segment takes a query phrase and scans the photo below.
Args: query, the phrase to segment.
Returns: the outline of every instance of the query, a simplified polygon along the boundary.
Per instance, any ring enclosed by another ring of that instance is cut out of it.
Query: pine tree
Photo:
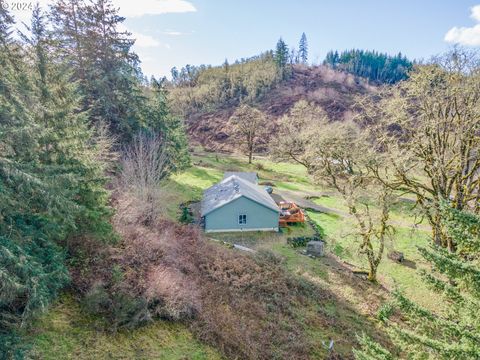
[[[71,63],[74,73],[73,80],[80,80],[80,88],[84,96],[83,109],[89,109],[92,123],[106,123],[113,134],[121,140],[127,141],[143,127],[142,108],[145,102],[140,88],[144,78],[139,68],[139,58],[131,49],[134,43],[130,33],[121,30],[121,24],[125,19],[119,15],[111,0],[97,0],[86,4],[80,0],[59,0],[52,8],[50,16],[54,25],[54,36],[59,43],[65,58]]]
[[[299,45],[299,57],[302,63],[305,64],[307,63],[308,59],[308,45],[307,38],[305,33],[302,33],[301,40],[300,38]]]
[[[424,280],[432,289],[447,300],[449,307],[447,314],[435,314],[410,300],[398,291],[395,295],[394,309],[400,313],[402,318],[406,320],[408,326],[400,325],[388,319],[388,315],[383,319],[388,326],[389,331],[396,343],[403,353],[414,354],[419,358],[452,359],[480,359],[480,319],[477,314],[480,306],[480,216],[471,213],[454,209],[450,205],[443,203],[442,212],[449,234],[455,241],[457,245],[457,253],[452,253],[445,249],[435,246],[428,248],[420,248],[420,252],[424,259],[432,265],[432,271],[421,271]],[[395,358],[389,352],[370,339],[364,337],[360,340],[363,349],[354,351],[357,359],[391,359]]]
[[[85,4],[83,0],[57,0],[53,5],[49,14],[50,22],[53,28],[52,33],[56,40],[60,58],[64,61],[68,62],[72,67],[74,80],[79,80],[82,87],[86,86],[87,77],[85,45],[84,41],[86,34],[86,28],[84,20]]]
[[[282,38],[280,38],[277,43],[276,48],[275,54],[274,56],[275,62],[283,79],[285,79],[285,78],[287,74],[287,69],[286,69],[288,62],[289,52],[287,44],[284,42]]]
[[[368,51],[353,49],[340,53],[331,51],[327,53],[324,64],[336,69],[343,70],[358,76],[364,77],[372,81],[380,83],[393,84],[399,81],[406,79],[413,65],[414,64],[401,54],[390,56],[386,54],[382,54],[375,51]]]
[[[157,80],[153,77],[151,86],[152,94],[148,104],[146,118],[148,119],[147,128],[151,133],[160,134],[164,142],[165,146],[164,150],[167,155],[166,173],[172,173],[184,169],[190,165],[190,157],[188,151],[188,141],[183,123],[179,118],[171,114],[170,110],[167,103],[167,94],[163,82]]]
[[[59,290],[68,280],[68,273],[63,261],[65,255],[54,242],[58,237],[62,215],[60,211],[73,204],[59,195],[52,177],[40,162],[38,154],[40,126],[34,122],[34,114],[38,108],[33,91],[33,85],[28,75],[30,70],[20,44],[10,36],[13,19],[6,11],[0,8],[0,65],[2,72],[0,79],[0,262],[2,270],[0,274],[0,347],[6,358],[21,358],[21,344],[15,334],[19,327],[30,319],[34,312],[47,306]]]
[[[2,290],[0,297],[0,348],[8,353],[7,357],[22,357],[18,352],[20,344],[15,343],[15,332],[49,304],[69,281],[69,276],[66,266],[66,240],[73,236],[89,234],[104,238],[111,233],[108,217],[110,212],[107,206],[107,194],[105,190],[105,163],[102,150],[93,129],[89,128],[87,113],[80,111],[82,98],[77,88],[77,83],[70,81],[71,75],[68,65],[60,61],[51,42],[41,11],[36,7],[34,11],[29,35],[22,35],[23,43],[13,41],[9,34],[13,19],[4,11],[0,10],[0,63],[2,70],[0,86],[0,261],[2,268],[0,279]]]
[[[57,62],[57,49],[46,28],[45,17],[37,6],[32,15],[31,37],[25,39],[32,49],[31,62],[35,66],[31,74],[33,78],[33,92],[39,103],[38,109],[35,113],[34,120],[42,129],[39,135],[39,148],[37,152],[40,161],[46,166],[51,167],[56,179],[62,189],[67,189],[71,192],[64,195],[74,200],[77,211],[70,211],[75,230],[81,233],[89,232],[109,234],[111,229],[107,222],[109,211],[106,205],[107,195],[104,186],[107,180],[104,174],[106,164],[100,160],[103,155],[95,143],[95,129],[89,125],[88,113],[81,110],[83,97],[76,82],[71,82],[72,73],[67,64]]]

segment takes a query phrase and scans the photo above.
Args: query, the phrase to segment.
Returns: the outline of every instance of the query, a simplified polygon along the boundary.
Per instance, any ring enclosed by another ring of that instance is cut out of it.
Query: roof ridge
[[[204,191],[204,199],[202,202],[202,214],[205,214],[234,200],[242,196],[274,210],[278,209],[277,205],[271,197],[262,187],[239,176],[232,174],[218,183],[213,185]]]

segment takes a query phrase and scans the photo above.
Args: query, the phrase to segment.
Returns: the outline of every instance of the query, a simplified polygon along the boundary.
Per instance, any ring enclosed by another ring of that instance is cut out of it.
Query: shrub
[[[193,222],[193,215],[191,211],[188,207],[189,206],[183,206],[181,207],[181,211],[180,222],[184,224],[188,224]]]
[[[301,247],[305,247],[309,241],[318,241],[322,240],[317,236],[311,237],[307,237],[301,236],[303,237],[288,237],[287,240],[287,244],[294,248]]]

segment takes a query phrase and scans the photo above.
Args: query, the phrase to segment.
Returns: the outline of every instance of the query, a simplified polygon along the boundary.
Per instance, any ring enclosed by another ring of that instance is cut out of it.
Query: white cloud
[[[183,35],[183,33],[178,31],[170,30],[165,30],[167,31],[163,31],[162,34],[174,36],[178,36]]]
[[[135,47],[149,48],[153,47],[157,47],[161,45],[161,44],[158,40],[153,37],[152,36],[143,34],[136,31],[134,31],[128,28],[123,24],[119,24],[118,29],[123,32],[126,31],[130,32],[132,34],[131,37],[135,39]]]
[[[468,46],[480,46],[480,12],[480,5],[476,5],[471,8],[471,13],[470,17],[478,22],[479,24],[477,24],[472,27],[454,27],[449,30],[445,35],[444,39],[446,42]]]
[[[467,27],[454,27],[447,32],[444,38],[445,41],[451,43],[459,44],[467,46],[480,46],[480,24],[479,24],[469,28]]]
[[[160,42],[152,37],[148,35],[143,34],[133,31],[129,31],[132,33],[132,37],[136,39],[135,44],[135,46],[142,47],[158,47],[160,44]]]
[[[145,15],[156,15],[170,13],[175,13],[196,12],[196,8],[190,1],[184,0],[114,0],[115,5],[120,8],[120,15],[127,17],[139,17]]]
[[[472,18],[477,21],[480,22],[480,5],[476,5],[471,8],[471,18]]]

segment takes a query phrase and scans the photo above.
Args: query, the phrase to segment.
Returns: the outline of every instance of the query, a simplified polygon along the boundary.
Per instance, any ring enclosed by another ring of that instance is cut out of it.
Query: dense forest
[[[400,53],[397,55],[393,56],[375,51],[361,50],[354,49],[344,51],[340,53],[333,51],[328,52],[323,63],[335,69],[346,71],[358,76],[364,77],[374,82],[389,84],[393,84],[407,78],[408,72],[412,69],[413,63]]]
[[[159,135],[168,158],[168,171],[173,171],[189,163],[185,136],[180,120],[170,115],[166,102],[165,90],[154,78],[150,84],[143,83],[137,55],[130,50],[134,42],[128,34],[117,29],[122,21],[110,2],[102,0],[88,3],[58,0],[46,14],[38,7],[34,9],[31,26],[19,37],[13,35],[14,18],[6,11],[0,8],[0,66],[2,70],[0,81],[0,261],[1,265],[0,286],[0,349],[11,349],[15,355],[15,332],[39,311],[48,307],[50,303],[71,280],[67,265],[81,261],[75,254],[74,239],[88,239],[99,244],[115,242],[116,236],[110,224],[111,210],[106,186],[118,152],[140,133]]]

